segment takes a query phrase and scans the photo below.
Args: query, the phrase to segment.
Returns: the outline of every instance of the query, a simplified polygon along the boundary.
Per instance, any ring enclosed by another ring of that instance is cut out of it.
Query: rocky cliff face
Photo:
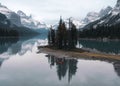
[[[5,6],[1,4],[0,5],[0,13],[5,14],[3,15],[7,15],[6,16],[11,22],[17,26],[21,26],[21,20],[19,15],[18,15],[14,12],[10,10]]]
[[[117,0],[117,2],[116,7],[120,7],[120,0]]]
[[[22,25],[25,25],[23,26],[28,27],[34,29],[46,28],[47,27],[45,23],[42,23],[36,20],[32,17],[32,15],[27,16],[25,13],[19,10],[19,11],[16,13],[20,16]]]
[[[109,13],[112,9],[113,8],[109,6],[107,7],[106,8],[101,10],[99,14],[99,17],[103,17]]]
[[[106,15],[95,21],[91,23],[90,23],[83,28],[85,29],[90,29],[90,27],[96,28],[98,26],[113,26],[114,24],[114,26],[118,24],[120,24],[120,0],[118,0],[114,8],[111,8],[113,9],[109,11]]]

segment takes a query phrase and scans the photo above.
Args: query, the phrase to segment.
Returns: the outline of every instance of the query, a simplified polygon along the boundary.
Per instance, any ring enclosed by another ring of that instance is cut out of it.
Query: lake
[[[99,52],[100,54],[100,52],[104,53],[115,54],[120,54],[120,41],[104,41],[90,40],[79,40],[78,45],[78,47],[83,47],[81,48],[87,49],[94,52]]]
[[[120,86],[120,61],[105,60],[101,59],[97,60],[93,59],[86,59],[68,58],[57,58],[53,56],[48,55],[44,53],[38,53],[37,45],[38,46],[42,46],[47,45],[47,41],[46,36],[41,36],[41,35],[36,37],[16,38],[0,38],[0,86]],[[119,42],[104,42],[90,41],[86,41],[82,40],[84,41],[80,41],[80,45],[83,47],[92,49],[103,52],[110,53],[119,53],[120,49],[120,47]]]

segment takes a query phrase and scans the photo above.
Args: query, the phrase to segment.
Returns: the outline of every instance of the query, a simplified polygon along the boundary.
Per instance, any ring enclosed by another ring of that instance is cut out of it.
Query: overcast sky
[[[117,0],[0,0],[0,2],[4,5],[5,5],[10,9],[14,11],[21,10],[25,12],[27,14],[32,14],[36,19],[41,20],[45,22],[50,23],[56,20],[58,20],[60,15],[62,15],[64,19],[65,18],[72,17],[80,19],[81,18],[85,17],[88,12],[94,11],[99,12],[100,10],[101,9],[107,7],[108,5],[114,7],[114,4],[115,6]]]

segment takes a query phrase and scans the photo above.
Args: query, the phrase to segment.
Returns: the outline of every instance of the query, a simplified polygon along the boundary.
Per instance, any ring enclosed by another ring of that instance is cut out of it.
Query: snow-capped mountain
[[[86,25],[97,20],[98,20],[106,15],[110,12],[111,12],[112,8],[112,7],[109,6],[101,10],[99,11],[101,12],[96,13],[98,12],[89,12],[84,19],[78,20],[77,20],[73,18],[71,18],[72,22],[75,24],[78,29],[81,28],[82,28]]]
[[[0,13],[0,27],[1,25],[1,24],[8,25],[9,22],[6,16],[5,15]]]
[[[33,19],[32,15],[27,16],[25,13],[19,10],[19,11],[16,13],[20,16],[22,25],[24,25],[26,27],[34,29],[46,28],[47,27],[45,23],[42,23],[34,19]]]
[[[76,27],[78,29],[84,25],[82,21],[74,18],[72,17],[71,17],[63,21],[65,22],[67,29],[69,26],[69,20],[70,18],[70,20]]]
[[[5,6],[0,3],[0,13],[5,14],[3,15],[7,15],[5,16],[13,23],[11,24],[15,24],[17,26],[21,26],[21,20],[19,15],[18,15],[14,12],[9,9]]]
[[[75,24],[77,29],[79,29],[82,30],[84,26],[88,25],[90,23],[100,19],[101,18],[109,13],[112,9],[113,8],[109,6],[105,8],[100,11],[99,13],[95,12],[89,12],[86,16],[85,18],[81,19],[79,19],[79,20],[72,17],[71,17],[65,20],[64,21],[67,27],[69,26],[69,19],[74,23],[72,24]],[[58,23],[54,25],[53,24],[53,28],[56,29],[58,27]],[[82,29],[80,29],[80,28],[81,28]]]
[[[116,7],[120,8],[120,0],[117,0],[117,2]]]
[[[109,25],[115,25],[116,23],[120,23],[120,0],[118,0],[116,6],[110,11],[112,12],[109,12],[106,16],[106,18],[101,19],[101,20],[98,24],[102,25],[102,24],[106,25],[104,24]]]
[[[83,18],[83,23],[84,21],[86,25],[97,20],[98,20],[108,14],[112,9],[113,8],[109,6],[101,10],[100,11],[99,13],[95,12],[89,12],[85,18],[84,20]]]
[[[109,6],[107,7],[106,8],[101,10],[99,13],[99,17],[103,17],[109,13],[112,9],[113,8]]]
[[[33,29],[44,28],[46,28],[47,27],[45,23],[40,22],[32,18],[34,17],[30,16],[32,15],[28,16],[24,13],[25,12],[19,11],[16,13],[13,11],[9,9],[5,6],[0,3],[0,13],[1,13],[5,15],[6,15],[6,16],[11,22],[13,24],[20,27],[23,26]]]
[[[96,20],[100,18],[99,15],[99,13],[95,12],[89,12],[85,18],[85,19],[82,20],[87,24]]]
[[[100,26],[110,26],[118,24],[120,24],[120,0],[118,0],[117,3],[114,8],[110,11],[104,16],[97,20],[89,24],[84,27],[85,29],[89,29],[91,27],[95,28],[99,25]]]

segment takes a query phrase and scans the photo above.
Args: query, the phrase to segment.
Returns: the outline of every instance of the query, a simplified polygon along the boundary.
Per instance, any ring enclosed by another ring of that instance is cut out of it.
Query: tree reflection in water
[[[47,55],[49,64],[50,64],[51,69],[53,67],[51,66],[56,66],[57,72],[57,73],[59,80],[63,80],[61,79],[64,78],[67,74],[68,72],[68,82],[70,82],[72,78],[72,76],[76,74],[77,70],[77,61],[78,63],[77,59],[69,59],[63,58],[59,58],[49,55]]]
[[[3,37],[5,38],[0,38],[0,54],[3,54],[1,53],[7,52],[8,48],[11,47],[11,46],[19,41],[19,37],[13,38],[9,38],[5,37],[7,38]]]
[[[114,69],[118,76],[120,77],[120,61],[117,61],[113,63]]]

